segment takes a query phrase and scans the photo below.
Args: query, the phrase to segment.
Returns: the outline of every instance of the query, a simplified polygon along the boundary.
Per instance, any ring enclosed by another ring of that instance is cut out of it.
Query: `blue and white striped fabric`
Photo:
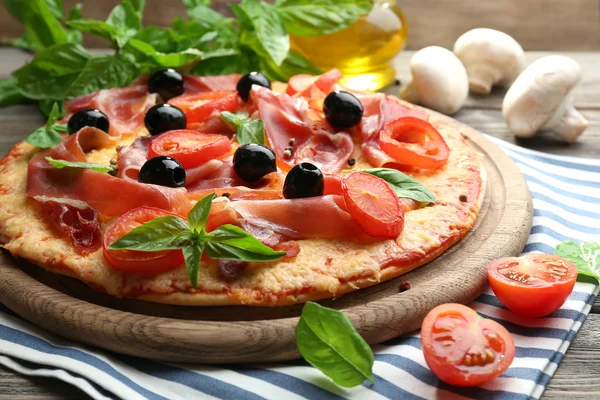
[[[302,361],[275,365],[231,366],[212,367],[208,366],[167,364],[114,354],[73,343],[47,333],[21,319],[0,304],[0,363],[23,374],[54,377],[77,386],[96,399],[122,398],[127,399],[193,399],[201,398],[254,399],[364,399],[469,398],[524,399],[540,397],[589,311],[598,291],[597,285],[578,281],[573,293],[561,309],[549,317],[531,320],[518,317],[504,308],[490,289],[470,305],[484,316],[500,322],[511,332],[517,346],[516,357],[510,369],[500,377],[478,388],[455,388],[440,382],[428,369],[421,351],[418,334],[400,338],[375,346],[375,385],[368,384],[348,390],[337,387],[318,371]],[[558,242],[569,239],[579,241],[600,240],[600,161],[548,155],[524,149],[490,138],[511,156],[526,177],[533,195],[535,213],[531,234],[524,252],[552,252]]]

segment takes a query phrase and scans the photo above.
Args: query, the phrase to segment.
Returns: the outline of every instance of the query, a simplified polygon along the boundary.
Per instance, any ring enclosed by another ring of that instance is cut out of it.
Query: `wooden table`
[[[453,117],[485,133],[521,146],[554,154],[596,158],[600,156],[600,72],[597,67],[600,63],[600,53],[582,52],[564,53],[581,63],[585,73],[583,82],[576,90],[576,106],[590,122],[590,127],[575,145],[566,145],[545,132],[535,139],[525,140],[516,140],[508,130],[502,118],[501,104],[505,92],[501,89],[495,91],[488,97],[470,97],[465,107]],[[588,398],[600,397],[600,301],[596,301],[589,316],[581,328],[545,392],[543,398]],[[86,395],[74,387],[55,379],[22,376],[0,366],[0,399],[84,399]],[[34,106],[18,106],[0,110],[0,124],[2,131],[0,135],[0,155],[5,154],[12,145],[43,124],[44,119]],[[11,71],[23,64],[28,55],[12,49],[0,49],[0,78],[7,77]],[[408,67],[411,52],[405,52],[397,58],[397,66],[398,76],[404,85],[411,79]],[[527,55],[530,62],[549,53],[543,52],[531,52]],[[391,94],[398,94],[398,87],[391,87],[386,90]]]

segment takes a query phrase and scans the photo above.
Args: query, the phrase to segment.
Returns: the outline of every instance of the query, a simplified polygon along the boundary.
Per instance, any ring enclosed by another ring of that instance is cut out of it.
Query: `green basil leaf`
[[[0,39],[1,45],[5,46],[9,46],[35,52],[42,50],[40,46],[33,42],[30,35],[26,32],[22,36],[16,39],[6,39],[4,38]]]
[[[0,79],[0,107],[5,107],[20,104],[24,104],[29,100],[21,94],[17,86],[17,81],[14,79]]]
[[[70,27],[89,34],[101,37],[110,41],[116,42],[118,34],[116,28],[107,23],[103,21],[96,20],[90,19],[76,19],[78,20],[68,21],[67,20],[66,25]]]
[[[236,138],[239,144],[241,145],[250,143],[265,144],[265,137],[264,124],[262,119],[250,119],[243,122],[238,126],[236,133]]]
[[[52,14],[59,20],[64,18],[64,8],[62,0],[45,0],[46,3]]]
[[[158,66],[177,68],[199,60],[203,54],[201,51],[192,48],[176,53],[163,53],[157,52],[155,48],[149,44],[136,39],[130,39],[128,45],[129,46],[147,56],[154,63]]]
[[[68,129],[68,128],[67,124],[56,124],[51,128],[53,129],[57,132],[62,133],[67,133]]]
[[[178,51],[177,47],[178,35],[173,29],[167,28],[162,28],[151,26],[152,27],[147,27],[138,32],[134,38],[138,40],[146,43],[153,47],[157,52],[166,53],[174,52]]]
[[[65,96],[71,98],[94,92],[100,90],[109,88],[126,86],[138,76],[139,72],[135,65],[113,56],[102,56],[89,59],[75,80],[74,80]]]
[[[40,109],[40,110],[46,117],[50,116],[50,114],[55,104],[58,106],[60,116],[65,116],[64,103],[62,100],[50,99],[46,99],[44,100],[40,100],[38,105]]]
[[[204,243],[198,243],[185,246],[182,249],[188,275],[191,281],[193,288],[196,288],[198,283],[198,273],[200,262],[204,248]]]
[[[207,59],[203,59],[191,69],[190,73],[194,75],[207,76],[214,75],[240,73],[244,74],[255,70],[259,70],[258,63],[253,64],[250,58],[237,52],[235,55]]]
[[[231,127],[236,129],[236,139],[240,145],[251,143],[264,144],[265,142],[264,124],[262,119],[250,119],[247,113],[241,113],[221,112],[221,116],[226,123]]]
[[[188,222],[191,228],[198,231],[203,231],[206,227],[207,222],[212,202],[216,196],[216,193],[212,193],[199,200],[189,213],[188,216]]]
[[[232,9],[240,19],[243,26],[251,26],[254,32],[246,36],[245,42],[251,48],[255,48],[256,44],[260,46],[276,65],[280,65],[287,56],[290,48],[290,43],[289,38],[277,11],[272,5],[255,0],[244,0],[240,5]]]
[[[271,81],[279,81],[286,82],[293,76],[300,74],[305,74],[318,75],[323,72],[302,55],[294,51],[290,51],[282,64],[278,66],[269,59],[265,58],[261,59],[261,69]]]
[[[140,14],[140,18],[142,16],[145,6],[145,0],[124,0],[129,3],[138,14]]]
[[[280,259],[286,255],[286,252],[275,251],[261,243],[260,241],[238,227],[227,224],[221,226],[210,233],[205,243],[205,250],[207,255],[214,259],[236,260],[253,262],[254,261],[270,261]]]
[[[298,36],[315,36],[337,32],[347,27],[353,23],[362,15],[368,14],[373,6],[373,0],[279,0],[274,4],[282,20],[288,33]]]
[[[204,5],[198,5],[193,8],[188,10],[188,16],[193,20],[198,22],[206,28],[211,28],[211,29],[215,27],[226,19],[223,15],[208,6]]]
[[[58,103],[54,103],[48,116],[48,119],[45,125],[46,128],[51,128],[52,126],[56,124],[56,123],[63,115],[61,111],[60,107]]]
[[[327,308],[313,302],[307,302],[303,309],[302,314],[296,329],[296,340],[298,348],[305,360],[329,377],[338,385],[344,387],[353,387],[359,385],[366,380],[374,383],[372,370],[374,362],[374,356],[370,347],[357,332],[346,315],[339,311]]]
[[[82,33],[78,30],[73,28],[67,28],[66,30],[69,43],[80,44],[82,43],[83,37]],[[83,19],[82,12],[81,14],[82,4],[77,2],[73,7],[69,13],[67,22],[72,21]]]
[[[600,243],[596,242],[589,242],[577,243],[573,241],[565,241],[556,246],[554,254],[570,261],[576,266],[580,274],[596,278],[600,283]]]
[[[138,7],[143,8],[143,2],[132,2],[125,0],[120,4],[113,8],[106,21],[107,24],[111,26],[116,30],[117,34],[115,38],[116,43],[119,48],[123,48],[131,37],[135,36],[142,28],[141,11]]]
[[[61,140],[61,137],[59,133],[52,129],[48,129],[43,127],[37,129],[26,138],[26,142],[34,146],[45,148],[51,148],[59,144]]]
[[[374,168],[361,171],[378,177],[386,181],[392,188],[400,198],[408,198],[423,203],[435,203],[435,197],[429,189],[413,178],[395,169],[383,168]]]
[[[60,2],[51,0],[5,0],[5,7],[14,17],[25,25],[28,40],[37,48],[43,48],[62,43],[68,43],[67,33],[60,23],[59,18],[62,18],[62,5]]]
[[[50,157],[45,157],[45,160],[50,164],[58,169],[69,168],[88,169],[100,172],[106,173],[114,169],[113,167],[95,163],[81,162],[75,162],[63,160],[56,160]]]
[[[13,76],[17,79],[17,84],[21,93],[28,98],[38,100],[51,100],[64,99],[68,90],[71,85],[77,78],[91,56],[84,48],[78,45],[77,44],[60,44],[49,47],[39,52],[32,61],[23,67],[13,72]]]
[[[120,238],[108,248],[112,250],[131,250],[151,252],[178,249],[190,245],[189,240],[179,235],[190,229],[186,221],[181,218],[174,216],[168,215],[166,216],[158,217],[132,230]]]
[[[196,8],[194,7],[202,6],[206,6],[206,7],[210,6],[211,1],[209,0],[183,0],[183,2],[186,8],[190,10]]]

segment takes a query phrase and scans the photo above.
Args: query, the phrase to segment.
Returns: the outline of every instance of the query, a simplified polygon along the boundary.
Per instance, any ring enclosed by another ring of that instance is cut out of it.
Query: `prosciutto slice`
[[[110,136],[120,136],[123,134],[135,132],[144,128],[144,117],[147,110],[157,102],[157,95],[148,93],[147,86],[138,84],[124,88],[116,88],[103,90],[67,101],[65,104],[68,114],[71,115],[82,109],[89,108],[95,108],[105,113],[109,119],[110,123]]]
[[[325,196],[297,199],[266,200],[262,201],[240,201],[232,202],[231,206],[247,224],[270,230],[278,234],[295,239],[320,238],[330,238],[356,236],[362,231],[345,209],[345,203],[342,196],[329,195]]]
[[[363,118],[360,125],[359,130],[363,154],[369,163],[377,167],[381,167],[392,164],[397,165],[402,163],[394,159],[381,150],[379,146],[379,134],[383,127],[388,123],[394,121],[399,118],[409,116],[427,120],[428,116],[426,112],[406,103],[401,103],[394,99],[383,94],[376,94],[372,95],[363,95],[359,97],[364,109]]]
[[[263,119],[267,138],[269,143],[276,153],[281,168],[288,170],[300,162],[307,161],[316,165],[325,173],[337,173],[343,169],[347,161],[351,157],[354,147],[352,139],[347,132],[335,133],[323,117],[309,108],[305,98],[300,97],[295,98],[285,94],[278,94],[268,89],[254,85],[251,94],[251,101],[257,105],[259,116]],[[293,154],[287,157],[284,153],[289,148],[293,149]]]
[[[82,162],[86,161],[85,153],[91,150],[106,147],[112,147],[114,139],[96,128],[86,127],[68,138],[54,149],[37,154],[28,164],[27,195],[41,202],[52,201],[59,203],[74,205],[82,209],[87,206],[108,217],[119,216],[132,209],[144,205],[177,212],[187,207],[189,203],[186,194],[186,190],[182,188],[177,189],[154,185],[142,184],[130,179],[123,179],[91,170],[70,168],[58,169],[49,164],[44,158],[48,156],[57,159]]]

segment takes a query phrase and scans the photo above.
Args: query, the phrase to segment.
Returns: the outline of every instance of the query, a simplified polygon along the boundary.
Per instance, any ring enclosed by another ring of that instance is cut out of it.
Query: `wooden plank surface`
[[[397,0],[407,16],[410,33],[408,44],[408,49],[418,49],[431,45],[451,47],[458,36],[470,29],[484,26],[501,30],[513,35],[523,46],[526,50],[600,50],[599,0],[507,0],[497,1],[485,0]],[[147,0],[144,24],[149,25],[169,25],[175,17],[186,15],[181,0]],[[85,17],[104,20],[112,8],[121,0],[64,0],[67,10],[80,1],[84,5],[83,12]],[[23,27],[10,16],[4,9],[0,9],[0,37],[16,37],[22,33]],[[239,2],[228,0],[212,0],[213,7],[227,12],[229,4]],[[107,47],[107,41],[97,37],[88,37],[85,44],[97,47]]]
[[[592,313],[585,322],[551,381],[543,397],[548,399],[569,398],[600,398],[600,331],[600,302],[597,301],[592,309]],[[591,122],[591,126],[576,145],[571,146],[563,145],[548,135],[518,144],[530,148],[553,153],[586,157],[597,157],[600,153],[600,70],[596,69],[600,62],[600,53],[566,53],[581,63],[586,73],[583,84],[576,91],[577,105]],[[0,366],[0,399],[81,399],[85,398],[82,392],[61,381],[54,379],[22,376]],[[455,118],[495,137],[514,142],[513,135],[507,130],[499,110],[503,94],[503,90],[497,90],[488,98],[470,98],[468,107],[460,111]],[[0,110],[0,124],[2,131],[0,138],[0,155],[4,154],[15,142],[22,139],[26,133],[31,131],[43,123],[43,119],[34,107],[19,106]],[[7,76],[11,70],[23,63],[24,58],[22,54],[6,49],[0,49],[0,77]],[[405,82],[409,80],[408,63],[411,53],[407,52],[398,58],[399,78]],[[533,60],[548,53],[528,53],[528,59]],[[387,90],[397,94],[397,88],[392,87]]]

